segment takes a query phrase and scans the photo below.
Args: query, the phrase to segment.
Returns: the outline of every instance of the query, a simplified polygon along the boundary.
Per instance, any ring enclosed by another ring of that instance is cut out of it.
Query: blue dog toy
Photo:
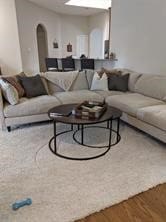
[[[12,209],[14,210],[18,210],[20,208],[25,206],[26,205],[31,205],[32,204],[32,200],[29,198],[27,198],[27,199],[15,202],[16,203],[12,204]]]

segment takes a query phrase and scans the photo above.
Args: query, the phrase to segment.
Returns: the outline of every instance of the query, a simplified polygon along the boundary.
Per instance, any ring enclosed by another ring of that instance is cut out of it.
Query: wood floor
[[[166,222],[166,184],[162,184],[164,185],[160,185],[153,189],[138,195],[132,198],[117,205],[113,206],[98,213],[92,215],[84,219],[77,221],[78,222]]]

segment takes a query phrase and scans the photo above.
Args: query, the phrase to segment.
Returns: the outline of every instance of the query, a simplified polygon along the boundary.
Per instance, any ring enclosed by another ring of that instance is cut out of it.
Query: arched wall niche
[[[39,67],[40,72],[44,72],[46,71],[45,58],[48,57],[48,49],[47,32],[46,27],[42,24],[38,24],[36,28],[36,33],[37,41],[38,51]]]

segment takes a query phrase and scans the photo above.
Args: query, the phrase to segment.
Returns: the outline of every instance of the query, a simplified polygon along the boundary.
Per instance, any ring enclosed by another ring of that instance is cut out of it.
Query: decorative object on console
[[[94,70],[95,66],[94,61],[94,59],[82,58],[81,61],[81,70],[88,69]]]
[[[101,78],[97,72],[96,72],[93,77],[91,88],[91,90],[101,90],[108,91],[108,78],[106,74],[104,73]]]
[[[121,76],[115,75],[113,75],[108,78],[108,86],[109,90],[116,90],[125,92],[128,91],[128,86],[129,74],[126,74]]]
[[[113,51],[112,53],[111,51],[109,59],[112,60],[116,59],[116,55]]]
[[[104,57],[105,59],[109,59],[109,40],[105,40],[104,43]]]
[[[84,59],[88,57],[85,56],[85,54],[81,54],[80,59]]]
[[[44,95],[48,95],[48,94],[45,88],[41,78],[40,75],[35,75],[37,76],[25,77],[18,77],[25,91],[26,97],[30,98],[39,96]]]

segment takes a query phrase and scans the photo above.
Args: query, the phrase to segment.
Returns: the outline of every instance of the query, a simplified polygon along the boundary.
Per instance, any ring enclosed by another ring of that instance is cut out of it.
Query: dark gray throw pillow
[[[43,95],[48,95],[48,94],[41,79],[40,75],[35,75],[37,76],[27,77],[19,77],[19,80],[21,84],[25,91],[26,97],[29,98],[35,97]]]
[[[128,91],[128,85],[129,75],[131,74],[126,74],[121,76],[117,75],[113,75],[108,78],[108,86],[109,90],[121,91],[125,92]]]

